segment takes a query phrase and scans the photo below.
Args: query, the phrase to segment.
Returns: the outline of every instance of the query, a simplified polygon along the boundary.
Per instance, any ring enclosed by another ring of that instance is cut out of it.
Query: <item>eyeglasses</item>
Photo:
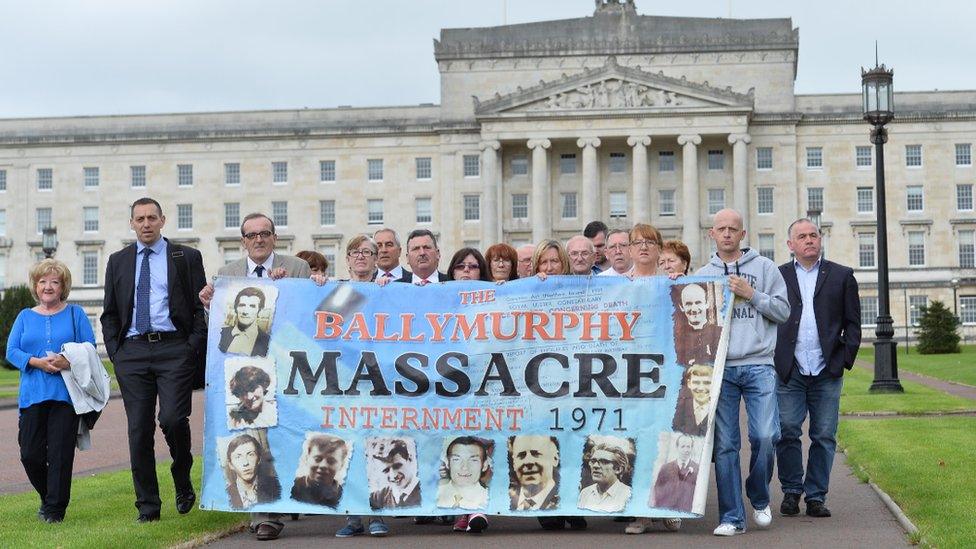
[[[348,253],[348,256],[364,257],[365,258],[371,257],[375,254],[372,250],[364,249],[359,250],[354,250]]]
[[[570,258],[584,258],[589,257],[590,254],[591,256],[591,252],[587,251],[575,251],[568,254]]]
[[[597,465],[604,466],[611,466],[615,463],[613,461],[605,459],[590,458],[587,463],[591,466]]]
[[[532,258],[530,257],[526,258],[523,258],[518,260],[518,263],[521,264],[531,264],[532,262]]]
[[[473,271],[475,270],[479,270],[480,266],[476,263],[458,263],[453,266],[453,270],[457,271],[460,270],[469,270]]]
[[[511,261],[509,259],[502,257],[496,257],[491,260],[491,263],[501,263],[499,264],[509,263],[510,265]]]
[[[608,250],[618,251],[623,250],[629,247],[631,245],[628,243],[621,243],[619,244],[615,244],[607,247]]]
[[[639,241],[634,241],[629,245],[639,248],[643,248],[647,247],[648,248],[653,247],[658,245],[658,242],[651,240],[637,240]]]
[[[275,234],[271,231],[266,230],[264,231],[247,233],[242,235],[245,239],[249,240],[253,240],[260,236],[262,238],[266,239],[270,237]]]

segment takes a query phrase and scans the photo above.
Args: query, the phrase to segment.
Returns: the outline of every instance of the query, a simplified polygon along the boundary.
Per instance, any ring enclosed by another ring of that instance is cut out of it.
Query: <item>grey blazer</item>
[[[276,269],[280,267],[285,269],[287,273],[285,277],[294,278],[309,278],[311,275],[311,271],[307,262],[293,256],[275,253],[272,268]],[[222,267],[218,271],[218,275],[243,277],[247,276],[247,257],[234,261]]]

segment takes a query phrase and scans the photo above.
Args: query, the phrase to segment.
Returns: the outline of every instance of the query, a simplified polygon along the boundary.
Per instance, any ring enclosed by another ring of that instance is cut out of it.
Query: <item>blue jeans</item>
[[[746,493],[753,508],[758,510],[770,505],[769,484],[772,477],[776,445],[780,434],[776,395],[776,372],[771,364],[725,366],[715,420],[715,465],[720,523],[729,523],[741,528],[745,528],[745,512],[742,496],[742,486],[739,453],[741,444],[739,421],[740,398],[745,401],[748,423],[748,434],[751,450],[749,474],[746,480]]]
[[[779,405],[782,437],[777,446],[778,475],[784,493],[805,494],[805,501],[825,502],[836,445],[835,437],[838,424],[839,400],[843,383],[843,377],[834,378],[825,370],[816,376],[804,376],[794,367],[788,384],[778,380],[777,394]],[[808,412],[810,417],[808,432],[810,443],[805,480],[800,438],[802,434],[801,428]]]

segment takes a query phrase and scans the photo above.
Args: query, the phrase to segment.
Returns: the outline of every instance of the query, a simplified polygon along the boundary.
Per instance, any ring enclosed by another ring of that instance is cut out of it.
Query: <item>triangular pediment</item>
[[[682,78],[676,78],[618,65],[614,57],[609,57],[605,66],[548,82],[544,81],[528,89],[517,88],[516,92],[505,95],[497,94],[490,101],[475,99],[475,115],[480,116],[508,115],[589,111],[617,111],[727,109],[752,109],[754,101],[753,90],[745,94],[710,86],[707,82],[699,83]]]

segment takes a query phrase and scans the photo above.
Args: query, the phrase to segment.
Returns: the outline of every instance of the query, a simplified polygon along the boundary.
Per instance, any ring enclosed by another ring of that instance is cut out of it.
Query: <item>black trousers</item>
[[[71,479],[79,419],[70,403],[58,401],[45,401],[20,410],[18,439],[20,447],[21,460],[30,482],[40,496],[41,502],[40,510],[43,515],[54,518],[63,518],[70,498]]]
[[[114,356],[115,373],[120,386],[127,418],[130,461],[136,497],[136,506],[141,514],[157,514],[161,510],[154,447],[155,419],[157,399],[159,404],[158,420],[173,459],[171,470],[177,496],[193,491],[190,475],[193,460],[191,452],[191,436],[188,418],[191,412],[192,400],[193,365],[188,363],[188,346],[185,339],[178,338],[155,342],[133,339],[125,340]]]

